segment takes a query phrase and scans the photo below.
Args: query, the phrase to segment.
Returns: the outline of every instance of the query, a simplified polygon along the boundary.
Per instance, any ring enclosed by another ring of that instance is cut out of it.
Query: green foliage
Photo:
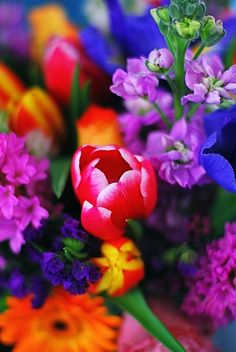
[[[174,337],[161,322],[152,312],[148,306],[140,290],[136,288],[133,290],[120,297],[109,298],[111,301],[133,316],[148,332],[158,340],[172,352],[185,352],[185,350]]]
[[[64,156],[58,158],[51,161],[50,170],[52,180],[52,184],[53,190],[58,199],[59,198],[61,197],[65,187],[70,172],[71,156]]]
[[[213,236],[216,237],[223,235],[224,231],[224,226],[226,222],[230,222],[236,220],[236,194],[226,192],[224,189],[218,188],[214,203],[211,209],[210,213],[213,229]]]

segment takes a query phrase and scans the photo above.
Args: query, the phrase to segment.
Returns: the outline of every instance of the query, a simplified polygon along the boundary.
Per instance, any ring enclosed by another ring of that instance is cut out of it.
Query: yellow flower
[[[120,296],[138,284],[138,283],[144,276],[144,265],[139,250],[132,241],[124,237],[115,240],[103,243],[101,249],[103,256],[102,258],[94,258],[93,261],[100,269],[103,274],[100,280],[95,284],[91,286],[91,292],[98,293],[105,291],[112,296]]]
[[[0,343],[10,345],[14,344],[13,352],[109,352],[118,350],[115,342],[117,335],[116,329],[120,323],[120,318],[116,316],[109,316],[102,297],[97,297],[91,298],[88,294],[80,295],[72,295],[60,288],[56,288],[47,300],[43,307],[39,309],[35,309],[31,307],[31,295],[21,299],[12,297],[8,298],[7,303],[9,308],[5,312],[0,314]]]

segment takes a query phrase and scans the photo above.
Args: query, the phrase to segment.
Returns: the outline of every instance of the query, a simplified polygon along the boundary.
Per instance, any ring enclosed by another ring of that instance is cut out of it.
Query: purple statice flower
[[[151,132],[148,136],[146,148],[146,156],[151,159],[153,165],[157,168],[159,176],[165,181],[171,184],[177,184],[184,188],[186,187],[190,188],[194,185],[203,183],[207,181],[205,169],[199,164],[199,154],[200,148],[205,139],[205,135],[200,116],[195,116],[188,125],[184,118],[176,122],[169,133],[165,131],[159,131]]]
[[[17,136],[13,133],[8,134],[0,133],[0,177],[1,181],[0,190],[0,242],[9,240],[10,245],[12,252],[19,252],[24,241],[23,232],[28,225],[32,225],[36,228],[40,226],[41,220],[48,217],[48,212],[41,204],[41,200],[39,197],[40,192],[36,185],[40,182],[46,182],[48,170],[48,161],[38,160],[29,154],[25,146],[25,140]]]
[[[147,98],[152,102],[158,98],[157,89],[159,82],[155,74],[154,74],[148,70],[145,64],[146,58],[141,58],[139,59],[128,59],[127,64],[127,72],[121,69],[117,69],[113,76],[113,84],[111,87],[111,91],[119,96],[123,97],[125,99],[133,99],[138,97]]]
[[[8,280],[8,289],[10,290],[11,294],[15,296],[20,298],[25,296],[28,292],[25,279],[21,272],[19,270],[16,270],[12,271],[10,276]]]
[[[88,234],[81,228],[80,222],[69,215],[68,214],[64,214],[63,217],[63,223],[60,228],[60,232],[63,237],[72,238],[76,239],[80,241],[84,241],[88,238]]]
[[[226,224],[224,237],[216,240],[207,245],[205,254],[200,257],[197,263],[197,270],[194,276],[188,281],[189,290],[183,302],[182,309],[189,315],[195,318],[205,318],[210,320],[215,327],[222,325],[236,318],[236,308],[235,304],[236,300],[236,223],[231,224]]]
[[[51,284],[55,286],[58,285],[62,285],[64,281],[65,277],[65,265],[64,263],[59,257],[56,253],[50,252],[44,252],[42,255],[42,259],[41,264],[42,270],[45,277]]]
[[[129,112],[119,115],[119,122],[123,136],[125,144],[132,152],[138,154],[142,154],[145,149],[147,139],[148,135],[151,131],[165,128],[158,112],[155,109],[154,111],[151,103],[141,98],[137,98],[125,101],[125,106]],[[173,103],[172,96],[167,92],[161,89],[157,89],[158,97],[156,101],[161,108],[169,118],[171,120],[173,120],[174,114],[172,104]]]
[[[224,67],[219,57],[215,56],[214,57],[210,57],[203,55],[200,59],[193,61],[187,63],[186,73],[185,77],[185,81],[187,86],[193,93],[187,95],[182,97],[182,103],[183,105],[190,101],[196,103],[219,104],[222,102],[222,99],[227,99],[231,100],[230,93],[236,93],[236,65],[231,66],[229,69],[224,71]]]
[[[14,3],[8,3],[7,1],[3,1],[0,5],[0,51],[9,50],[15,53],[20,56],[28,56],[29,52],[29,46],[30,42],[29,34],[26,28],[26,20],[24,17],[24,9],[22,5]]]
[[[89,263],[85,263],[78,260],[74,260],[71,264],[65,263],[56,253],[50,252],[44,252],[42,256],[41,266],[44,275],[47,280],[54,286],[63,285],[66,290],[73,294],[84,294],[86,291],[90,283],[95,283],[100,277],[100,273],[97,267],[93,264]]]

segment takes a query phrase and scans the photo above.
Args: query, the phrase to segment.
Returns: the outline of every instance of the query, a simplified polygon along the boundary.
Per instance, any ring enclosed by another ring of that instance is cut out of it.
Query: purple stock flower
[[[119,116],[119,121],[125,144],[130,150],[132,152],[138,154],[142,154],[145,149],[146,141],[148,136],[151,131],[159,129],[164,129],[165,127],[158,112],[156,112],[153,108],[151,103],[141,98],[137,98],[125,101],[125,106],[131,113],[125,113]],[[157,90],[158,95],[158,99],[156,100],[159,105],[169,118],[171,121],[174,116],[172,105],[173,102],[172,97],[169,93],[161,89]]]
[[[172,66],[174,62],[174,58],[172,54],[168,49],[164,48],[158,50],[157,49],[153,49],[155,50],[151,51],[148,57],[147,62],[148,66],[151,71],[157,72],[162,69],[167,70]]]
[[[183,303],[182,307],[185,312],[191,316],[196,317],[208,318],[215,327],[226,323],[236,318],[236,311],[235,307],[236,295],[236,223],[232,224],[226,224],[224,237],[214,241],[207,245],[206,252],[199,260],[197,264],[197,272],[189,281],[189,291]]]
[[[121,69],[116,70],[113,76],[113,84],[110,89],[114,93],[126,99],[133,99],[139,97],[148,98],[152,102],[158,98],[157,87],[159,83],[157,78],[155,74],[151,73],[146,66],[144,57],[139,59],[128,59],[127,64],[127,72]]]
[[[158,131],[150,133],[148,137],[146,149],[146,156],[150,158],[157,170],[160,177],[167,182],[171,184],[178,184],[182,187],[191,187],[196,184],[203,184],[206,180],[206,173],[203,167],[198,163],[200,147],[205,138],[203,127],[201,125],[201,120],[197,115],[188,125],[184,118],[183,118],[175,123],[169,134],[168,132]]]
[[[190,101],[197,103],[220,104],[223,98],[226,99],[231,99],[230,93],[236,93],[236,65],[231,66],[228,70],[224,71],[224,67],[219,57],[215,56],[213,57],[209,57],[204,55],[199,59],[191,62],[187,62],[187,66],[185,80],[187,86],[193,93],[182,97],[182,103],[183,105]]]

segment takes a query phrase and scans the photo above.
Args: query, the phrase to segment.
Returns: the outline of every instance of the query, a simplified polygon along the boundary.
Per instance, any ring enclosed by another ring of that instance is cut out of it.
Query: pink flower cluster
[[[44,159],[39,160],[29,154],[25,146],[25,140],[16,136],[14,133],[6,134],[2,133],[0,136],[0,242],[9,240],[11,250],[16,253],[20,251],[22,244],[24,243],[23,232],[26,227],[31,224],[36,228],[40,226],[40,221],[44,218],[48,218],[48,211],[41,206],[39,198],[36,194],[37,187],[41,181],[47,178],[48,161]]]
[[[198,269],[196,275],[189,280],[189,291],[185,299],[182,307],[185,312],[194,317],[206,318],[212,322],[213,326],[218,326],[226,323],[236,318],[236,223],[231,224],[226,224],[225,229],[225,236],[210,243],[207,247],[205,255],[200,258],[198,264]]]

